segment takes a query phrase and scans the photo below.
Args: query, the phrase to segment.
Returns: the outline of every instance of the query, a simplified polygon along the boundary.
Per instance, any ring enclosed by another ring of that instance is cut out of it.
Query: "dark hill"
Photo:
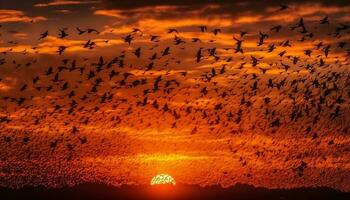
[[[46,199],[51,200],[116,200],[120,199],[125,200],[160,199],[175,199],[198,200],[214,199],[219,200],[231,199],[242,200],[271,200],[275,199],[282,200],[311,200],[315,199],[319,200],[323,199],[338,200],[350,200],[350,193],[346,193],[331,189],[332,188],[299,188],[287,190],[288,189],[275,189],[257,188],[248,185],[238,184],[229,188],[222,188],[218,186],[204,187],[183,185],[174,187],[172,186],[157,187],[143,186],[124,186],[119,188],[111,186],[99,184],[83,184],[74,187],[54,189],[49,189],[42,187],[26,187],[18,190],[5,188],[0,188],[0,199],[5,200],[9,199],[36,200],[42,200]]]

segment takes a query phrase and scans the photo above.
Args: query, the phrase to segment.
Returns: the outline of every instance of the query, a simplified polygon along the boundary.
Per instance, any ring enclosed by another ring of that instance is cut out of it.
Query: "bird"
[[[69,47],[63,46],[59,46],[57,52],[59,55],[62,55],[63,52],[65,52],[65,50]]]
[[[243,40],[240,40],[234,37],[233,38],[236,42],[235,54],[236,53],[238,53],[239,52],[243,54],[242,44]]]
[[[207,30],[207,26],[199,26],[201,32],[206,32]]]
[[[288,5],[284,4],[280,4],[278,10],[276,11],[283,11],[290,8]]]
[[[196,61],[198,64],[203,56],[202,53],[202,49],[204,48],[199,48],[196,54]]]
[[[151,42],[156,42],[159,40],[156,40],[160,38],[160,36],[154,35],[150,35],[151,38],[150,39]]]
[[[131,28],[133,29],[131,33],[138,33],[139,32],[142,36],[143,32],[140,30],[142,29],[136,28]]]
[[[96,46],[96,43],[90,40],[89,40],[84,44],[83,48],[92,49]]]
[[[178,30],[173,28],[168,29],[168,32],[166,33],[174,33],[179,34]]]
[[[46,32],[42,33],[39,39],[40,40],[44,39],[49,35],[49,31],[44,31]]]
[[[280,25],[276,25],[278,26],[275,26],[270,29],[271,31],[275,31],[277,33],[278,31],[279,33],[282,28],[282,26]]]
[[[170,47],[166,47],[164,50],[163,52],[162,50],[162,56],[165,56],[170,54]]]
[[[133,52],[135,55],[136,56],[138,57],[136,58],[140,58],[141,54],[141,47],[138,48]]]
[[[192,38],[192,42],[194,43],[199,42],[201,42],[201,39],[197,38]]]
[[[78,35],[81,35],[87,32],[86,30],[81,30],[80,28],[76,27],[77,32],[78,30]]]
[[[90,33],[100,34],[101,33],[97,30],[93,28],[88,28],[87,31],[87,33],[91,34]]]
[[[259,32],[259,39],[258,46],[260,46],[264,44],[264,40],[269,37],[268,36],[268,35],[261,32]]]
[[[221,33],[221,29],[215,28],[217,29],[215,29],[212,31],[214,35],[216,35],[220,33]]]
[[[133,39],[133,38],[130,34],[124,37],[123,38],[124,42],[128,43],[130,45]]]
[[[326,17],[324,17],[321,21],[320,19],[320,24],[329,24],[328,17],[327,15]]]
[[[65,31],[67,30],[65,29],[61,29],[59,30],[60,34],[59,32],[59,38],[63,39],[64,38],[68,36],[68,35]]]
[[[246,31],[240,31],[240,37],[243,37],[249,33]]]

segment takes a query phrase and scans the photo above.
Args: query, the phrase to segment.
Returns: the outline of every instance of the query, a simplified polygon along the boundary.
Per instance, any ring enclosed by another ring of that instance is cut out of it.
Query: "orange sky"
[[[350,4],[339,1],[285,1],[286,9],[271,1],[262,2],[258,1],[157,1],[146,3],[142,1],[119,2],[107,0],[65,1],[45,1],[5,2],[0,0],[0,160],[0,186],[17,187],[27,185],[41,185],[57,187],[85,182],[102,182],[117,185],[147,184],[156,173],[170,173],[179,184],[219,185],[226,187],[239,182],[271,188],[313,186],[324,186],[350,191],[350,158],[349,151],[350,111],[349,62]],[[243,53],[237,50],[240,40]],[[67,34],[62,39],[60,30]],[[127,38],[133,38],[128,45]],[[202,32],[200,26],[206,26]]]

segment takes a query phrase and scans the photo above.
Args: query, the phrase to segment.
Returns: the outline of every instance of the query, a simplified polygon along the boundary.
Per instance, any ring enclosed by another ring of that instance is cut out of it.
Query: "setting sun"
[[[231,199],[271,200],[284,198],[297,199],[350,199],[350,0],[264,0],[129,0],[125,1],[107,0],[0,0],[0,199],[82,199],[99,200],[216,199],[220,200]]]
[[[153,185],[176,185],[176,183],[174,179],[174,178],[167,174],[159,174],[155,176],[152,179],[150,184]]]

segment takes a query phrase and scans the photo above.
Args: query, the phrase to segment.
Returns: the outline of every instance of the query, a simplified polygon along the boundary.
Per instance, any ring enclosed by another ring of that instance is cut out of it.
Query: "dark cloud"
[[[350,3],[349,1],[343,0],[328,1],[312,0],[305,1],[287,0],[278,1],[270,0],[261,1],[259,0],[239,0],[235,1],[229,0],[179,0],[177,1],[161,0],[148,1],[140,0],[118,1],[110,0],[102,0],[104,5],[110,8],[130,9],[148,6],[166,5],[175,6],[187,6],[196,7],[205,5],[210,4],[217,4],[229,6],[234,7],[238,5],[243,6],[246,8],[249,8],[253,10],[262,9],[266,8],[268,6],[277,6],[281,4],[289,4],[313,2],[313,3],[317,2],[326,5],[349,5]]]
[[[251,10],[259,10],[264,9],[268,6],[277,6],[280,4],[292,4],[301,3],[316,2],[320,3],[324,5],[350,5],[350,1],[346,0],[335,0],[331,1],[321,0],[310,0],[306,1],[286,0],[277,1],[271,0],[259,1],[261,0],[239,0],[235,1],[229,0],[179,0],[175,1],[165,0],[131,0],[125,1],[105,0],[101,0],[101,4],[97,6],[102,6],[107,9],[113,9],[111,8],[120,9],[131,9],[149,6],[157,6],[161,5],[176,6],[185,6],[195,8],[210,4],[218,4],[227,6],[228,9],[233,9],[242,6],[246,9]],[[0,0],[0,9],[20,9],[29,11],[33,9],[33,5],[38,4],[44,4],[49,3],[55,0],[36,0],[16,1]],[[78,0],[81,2],[88,1],[92,1],[90,0]]]
[[[277,13],[268,13],[265,11],[269,8],[274,7],[278,8],[281,4],[290,5],[291,9],[286,12],[291,12],[292,9],[296,7],[303,7],[303,5],[312,3],[329,6],[335,6],[339,7],[347,5],[350,5],[350,1],[344,1],[340,0],[336,1],[309,0],[307,1],[285,0],[280,1],[268,0],[263,1],[259,0],[250,0],[246,1],[240,0],[235,1],[229,0],[180,0],[176,1],[162,0],[149,1],[137,0],[124,1],[102,0],[101,4],[97,5],[97,9],[117,9],[126,12],[129,16],[133,16],[135,9],[138,13],[143,7],[154,7],[155,11],[158,9],[162,9],[161,7],[157,8],[154,6],[172,6],[176,7],[171,12],[165,13],[154,12],[153,17],[160,18],[186,18],[188,15],[207,18],[211,16],[226,15],[235,18],[248,15],[257,14],[262,14],[264,13],[270,16]],[[219,7],[209,7],[209,5],[216,5]]]

